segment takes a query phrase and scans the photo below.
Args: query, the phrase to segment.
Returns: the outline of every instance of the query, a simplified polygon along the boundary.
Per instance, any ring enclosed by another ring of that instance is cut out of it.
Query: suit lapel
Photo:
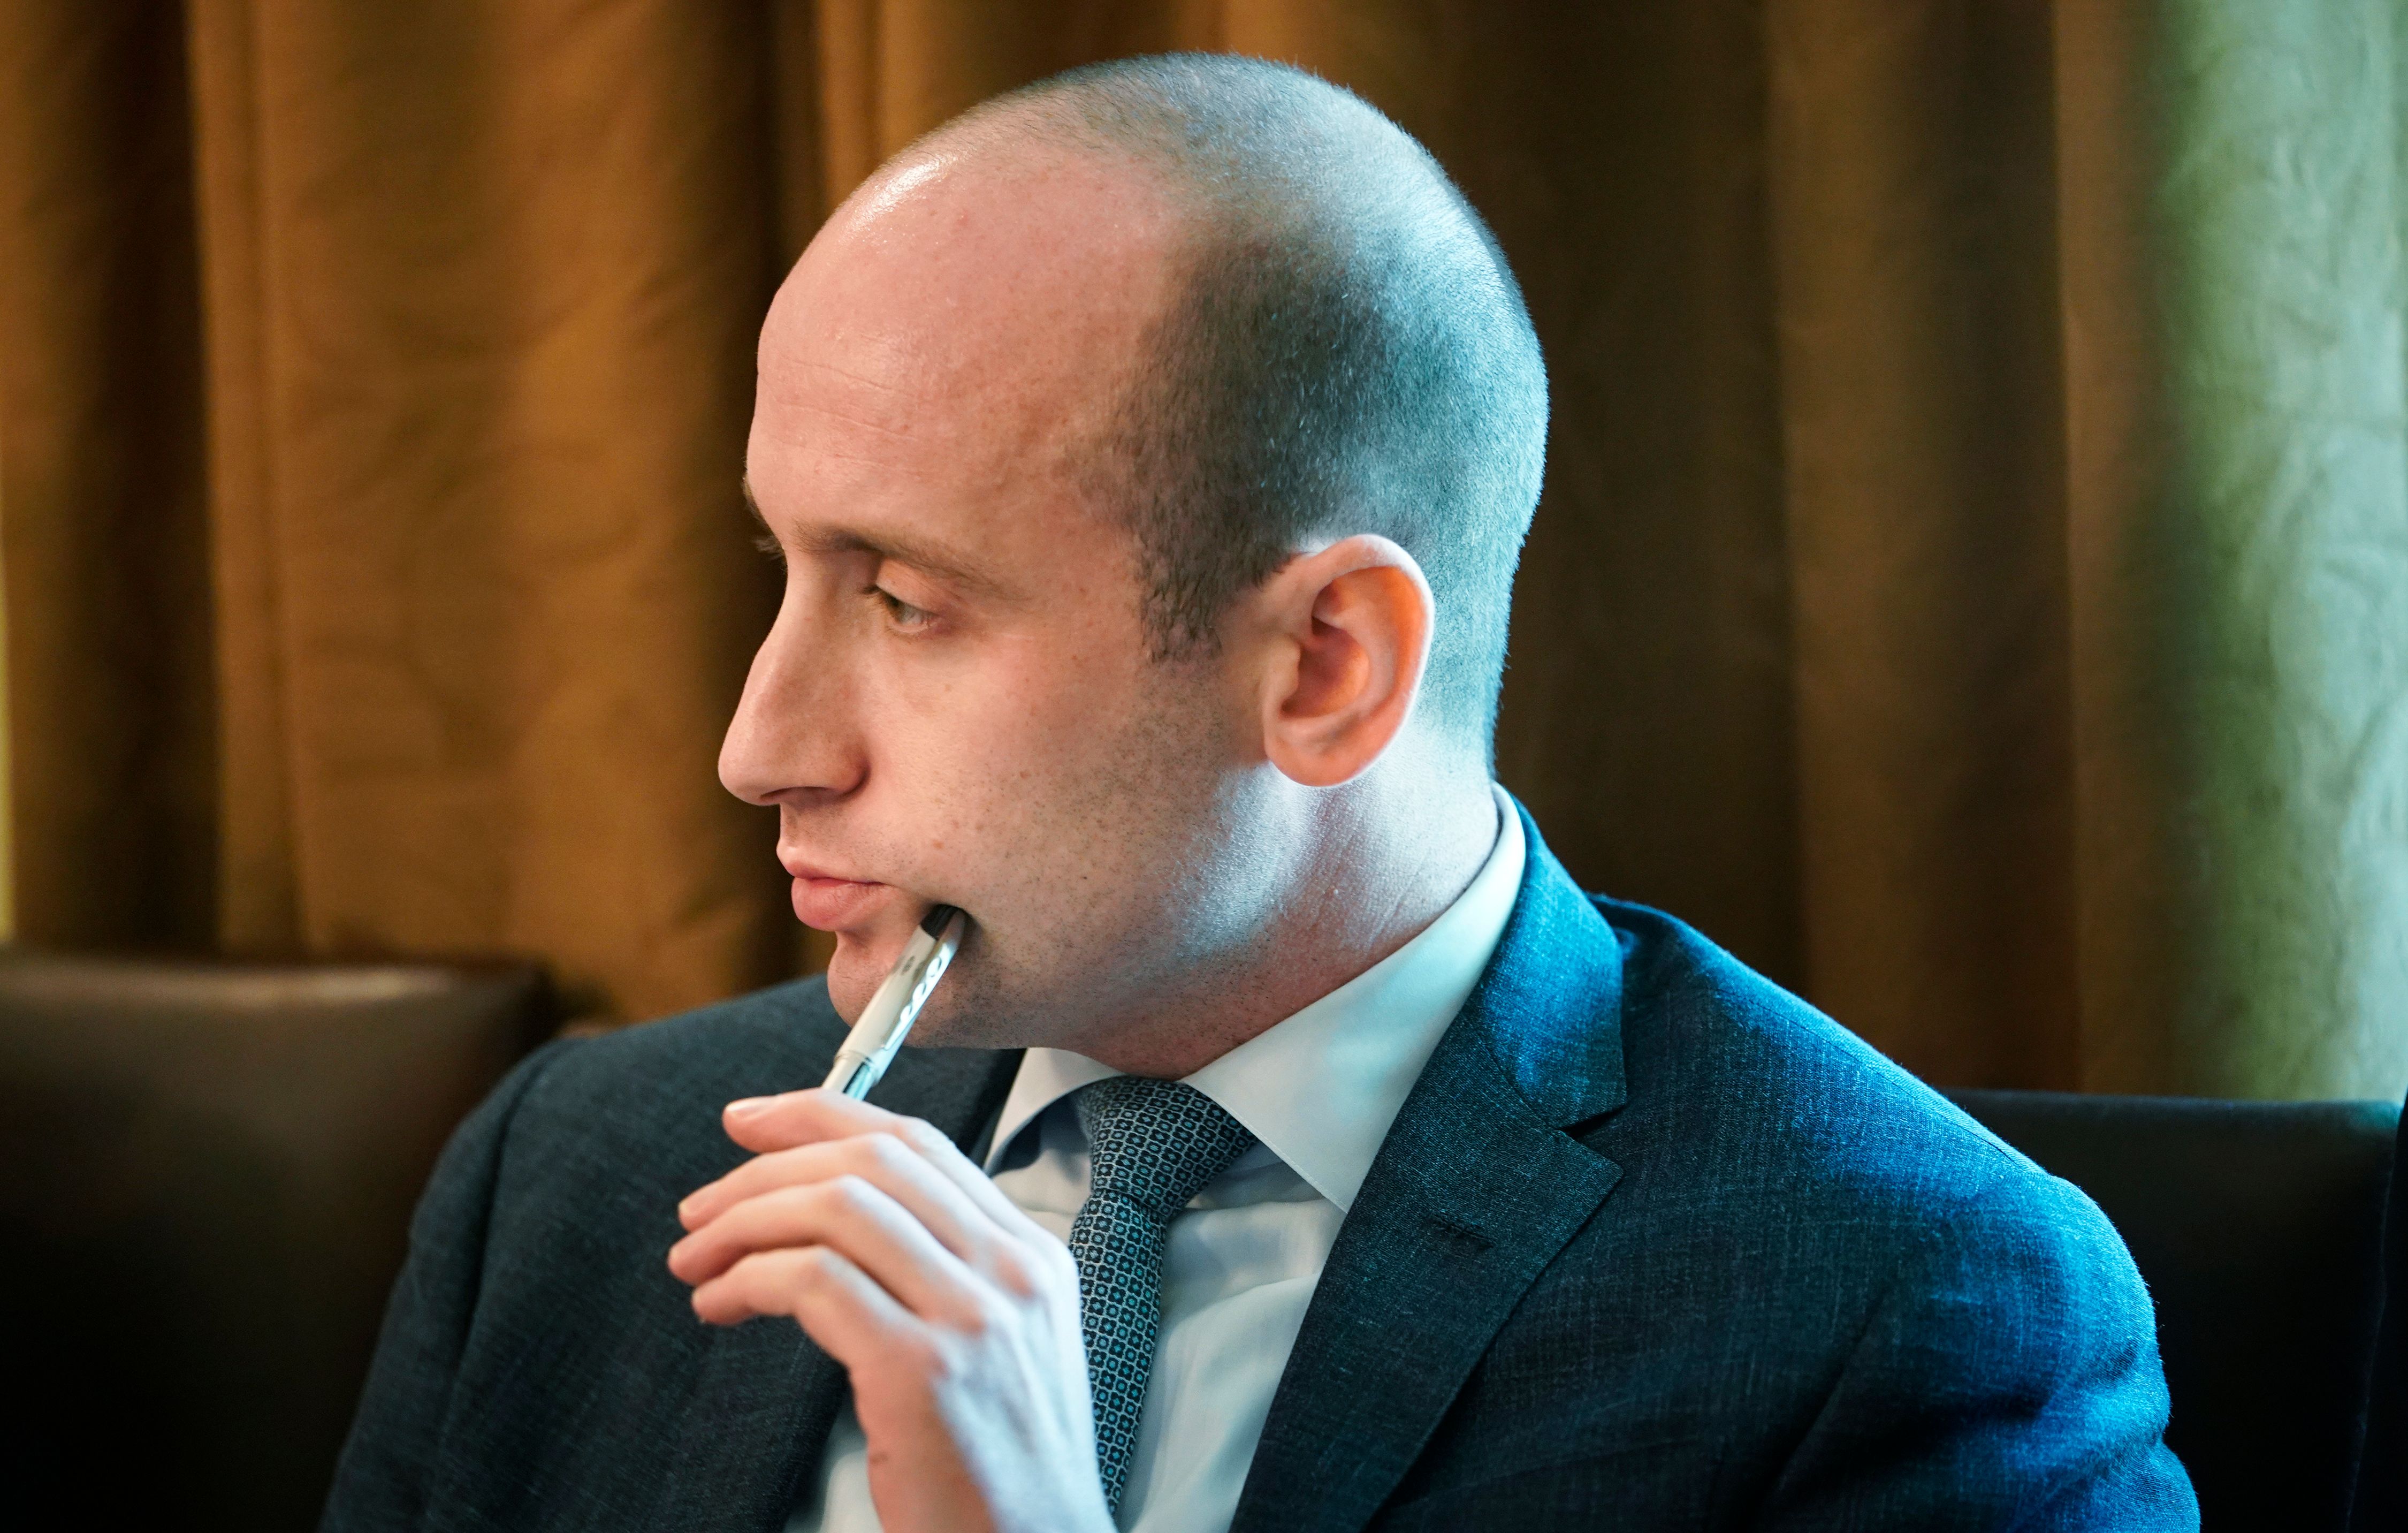
[[[1621,949],[1615,934],[1544,847],[1525,814],[1528,861],[1514,914],[1482,982],[1441,1040],[1383,1146],[1331,1251],[1277,1392],[1232,1525],[1232,1533],[1351,1533],[1364,1526],[1396,1487],[1520,1298],[1571,1237],[1597,1213],[1621,1170],[1560,1130],[1617,1108],[1625,1098],[1619,1019]]]
[[[794,1503],[802,1475],[817,1463],[845,1396],[844,1371],[790,1321],[762,1319],[715,1333],[691,1400],[662,1507],[649,1525],[707,1533],[781,1527]],[[870,1099],[892,1110],[926,1120],[968,1150],[988,1133],[1018,1065],[1018,1051],[906,1049]]]

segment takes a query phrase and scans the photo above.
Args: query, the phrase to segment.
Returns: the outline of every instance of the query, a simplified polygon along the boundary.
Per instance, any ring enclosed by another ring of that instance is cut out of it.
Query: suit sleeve
[[[2186,1472],[2161,1439],[2170,1411],[2149,1296],[2118,1235],[2095,1206],[2065,1181],[2011,1174],[1921,1238],[1878,1301],[1815,1420],[1776,1482],[1760,1524],[1775,1529],[2197,1529],[2200,1515]]]
[[[544,1070],[576,1040],[555,1040],[522,1062],[460,1126],[440,1157],[412,1220],[407,1260],[390,1298],[376,1352],[322,1520],[322,1533],[403,1533],[422,1526],[428,1483],[480,1289],[487,1228],[511,1121],[522,1100]]]

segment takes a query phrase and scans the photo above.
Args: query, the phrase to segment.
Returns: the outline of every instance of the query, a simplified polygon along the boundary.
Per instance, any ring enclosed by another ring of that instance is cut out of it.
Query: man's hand
[[[950,1533],[955,1529],[1108,1530],[1113,1526],[1100,1484],[1075,1266],[1066,1247],[1014,1206],[933,1126],[821,1089],[734,1103],[724,1112],[726,1133],[756,1157],[680,1205],[686,1235],[668,1253],[670,1271],[694,1286],[693,1308],[705,1322],[731,1325],[756,1316],[789,1316],[850,1373],[855,1410],[867,1441],[870,1491],[887,1533]]]

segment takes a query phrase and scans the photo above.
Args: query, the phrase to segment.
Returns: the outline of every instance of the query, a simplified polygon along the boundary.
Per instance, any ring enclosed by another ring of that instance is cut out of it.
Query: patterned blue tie
[[[1092,1152],[1092,1188],[1069,1233],[1068,1243],[1081,1277],[1083,1330],[1094,1404],[1100,1472],[1109,1505],[1117,1509],[1127,1476],[1160,1329],[1162,1268],[1168,1223],[1193,1197],[1255,1143],[1254,1136],[1203,1093],[1182,1083],[1117,1076],[1081,1090],[1074,1104]]]

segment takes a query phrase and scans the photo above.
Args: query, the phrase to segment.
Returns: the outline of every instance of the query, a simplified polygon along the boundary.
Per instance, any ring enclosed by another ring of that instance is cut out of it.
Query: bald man
[[[2197,1523],[2187,1482],[2159,1439],[2168,1410],[2147,1297],[2118,1237],[2095,1209],[1837,1027],[1666,915],[1581,892],[1490,773],[1512,570],[1541,487],[1546,381],[1519,291],[1483,225],[1426,152],[1360,100],[1292,70],[1245,60],[1170,56],[1080,70],[987,105],[903,152],[838,210],[779,292],[763,331],[746,482],[787,584],[722,753],[729,790],[777,810],[796,915],[838,938],[827,976],[530,1059],[459,1132],[431,1183],[326,1518],[328,1529],[1027,1530],[2184,1527]],[[867,1103],[810,1089],[914,927],[939,903],[968,912],[970,936],[904,1055]]]

